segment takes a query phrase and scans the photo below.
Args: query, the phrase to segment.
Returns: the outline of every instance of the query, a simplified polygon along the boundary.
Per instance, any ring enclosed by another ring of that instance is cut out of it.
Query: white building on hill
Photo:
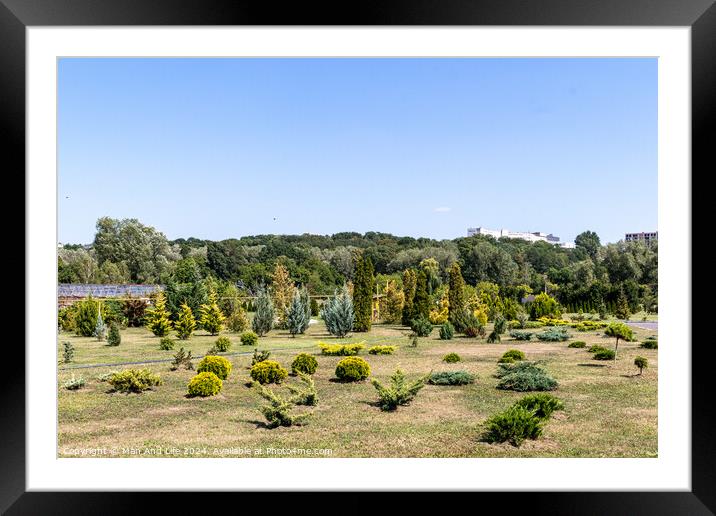
[[[568,242],[560,242],[560,238],[552,234],[548,234],[543,232],[516,232],[505,229],[497,230],[493,230],[481,227],[475,228],[468,228],[467,233],[468,237],[476,235],[485,235],[494,237],[496,239],[503,237],[519,239],[525,240],[531,242],[543,241],[557,245],[563,248],[573,248],[575,247],[574,243]]]

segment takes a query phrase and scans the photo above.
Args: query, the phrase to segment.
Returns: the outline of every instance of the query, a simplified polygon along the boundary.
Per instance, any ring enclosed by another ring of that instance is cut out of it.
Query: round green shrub
[[[597,351],[593,355],[593,360],[613,360],[615,357],[615,352],[610,349],[603,348]]]
[[[291,365],[292,373],[296,374],[300,372],[302,373],[311,375],[315,373],[318,364],[316,358],[309,354],[305,353],[301,353],[296,356]]]
[[[265,360],[255,364],[250,371],[250,375],[252,379],[262,384],[281,383],[288,375],[288,371],[277,362],[272,360]]]
[[[586,342],[582,341],[574,341],[567,346],[570,348],[585,348],[586,346]]]
[[[514,446],[518,447],[523,443],[525,439],[536,439],[542,434],[542,420],[534,415],[534,413],[520,406],[514,405],[505,411],[494,415],[485,422],[485,432],[483,438],[488,442],[495,443],[499,443],[507,441]]]
[[[505,352],[499,360],[498,363],[512,363],[516,361],[520,361],[525,359],[525,354],[519,350],[512,349]]]
[[[588,352],[591,353],[595,353],[606,350],[608,349],[600,345],[595,345],[597,344],[590,346],[590,348],[588,348]]]
[[[232,365],[230,361],[223,357],[212,355],[207,355],[199,363],[197,369],[197,373],[207,372],[211,372],[221,379],[226,380],[232,369]]]
[[[439,332],[439,336],[441,340],[451,340],[454,335],[454,326],[448,321],[441,325]]]
[[[172,338],[168,337],[162,337],[160,341],[159,348],[161,350],[173,350],[175,341]]]
[[[461,361],[461,357],[456,353],[452,352],[445,355],[442,360],[447,363],[456,363]]]
[[[343,381],[359,381],[367,378],[370,374],[370,366],[362,357],[350,356],[339,361],[335,371],[336,377]]]
[[[657,339],[651,339],[651,338],[643,341],[640,345],[641,348],[650,349],[658,349],[658,343]]]
[[[223,384],[222,380],[215,374],[209,371],[205,371],[197,374],[191,379],[188,385],[188,393],[190,397],[199,396],[204,397],[216,395],[221,391]]]
[[[415,319],[411,321],[411,328],[416,335],[420,337],[425,337],[429,336],[433,329],[433,325],[428,318],[422,316]]]
[[[558,398],[547,393],[538,393],[525,396],[516,402],[515,405],[526,409],[532,412],[537,417],[541,419],[548,419],[554,411],[563,410],[564,406],[563,402]]]
[[[474,383],[475,379],[475,376],[465,371],[447,371],[443,372],[432,373],[427,382],[434,385],[465,385]]]
[[[214,348],[219,352],[227,352],[231,346],[231,342],[229,338],[225,336],[221,336],[215,341]]]
[[[240,338],[242,345],[251,346],[255,346],[258,342],[259,337],[255,332],[251,331],[247,331],[242,334]]]

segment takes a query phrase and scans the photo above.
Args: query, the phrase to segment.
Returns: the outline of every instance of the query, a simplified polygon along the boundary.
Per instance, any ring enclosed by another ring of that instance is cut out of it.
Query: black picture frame
[[[0,0],[0,130],[4,173],[25,177],[25,28],[32,26],[144,25],[462,25],[691,26],[692,122],[692,208],[704,204],[711,189],[697,186],[716,169],[712,149],[716,144],[716,6],[713,0],[493,0],[427,0],[371,1],[353,4],[321,1],[277,6],[267,1],[169,0]],[[716,508],[716,444],[711,425],[716,411],[710,379],[710,360],[699,359],[697,352],[712,344],[692,336],[684,336],[685,348],[692,338],[692,490],[688,492],[577,492],[471,493],[483,501],[510,502],[510,508],[548,514],[714,514]],[[125,514],[149,508],[147,497],[156,495],[167,512],[176,503],[184,514],[207,505],[202,495],[181,493],[131,493],[25,492],[25,351],[19,346],[7,346],[4,350],[0,418],[0,510],[9,514]],[[246,501],[248,494],[213,494],[212,505],[239,495]],[[343,502],[364,503],[366,494],[346,493]],[[308,493],[292,493],[289,502],[299,507]],[[692,272],[708,257],[692,252]],[[692,235],[698,234],[697,228],[703,219],[692,214]]]

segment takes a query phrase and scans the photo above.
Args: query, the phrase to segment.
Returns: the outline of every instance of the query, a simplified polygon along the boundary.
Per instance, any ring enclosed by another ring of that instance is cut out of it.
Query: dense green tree
[[[334,296],[325,302],[321,313],[327,329],[331,334],[337,337],[344,337],[352,330],[355,317],[353,306],[352,298],[346,285],[340,291],[336,291]]]
[[[370,330],[372,318],[372,304],[374,285],[374,271],[372,263],[370,259],[361,254],[356,257],[355,276],[353,294],[353,306],[355,314],[355,318],[353,330],[357,332],[366,332]]]
[[[271,295],[266,288],[261,288],[254,303],[255,313],[252,322],[252,330],[259,336],[263,336],[266,334],[273,328],[275,320],[275,311]]]
[[[457,319],[462,313],[465,307],[464,288],[465,283],[461,273],[461,269],[459,263],[456,262],[451,266],[449,275],[448,312],[448,320],[454,325]]]
[[[605,335],[616,339],[615,345],[614,356],[614,360],[616,360],[617,356],[619,340],[629,341],[633,339],[633,332],[630,327],[623,323],[611,323],[605,331]]]
[[[402,312],[402,324],[405,326],[409,326],[414,316],[414,311],[413,307],[416,290],[417,275],[413,269],[406,269],[403,274],[403,286],[404,300]]]
[[[423,318],[429,321],[430,305],[430,301],[427,284],[428,282],[426,273],[422,270],[417,272],[416,279],[416,287],[413,305],[413,316],[411,317],[411,321],[418,318]]]
[[[584,249],[592,260],[596,260],[601,245],[599,236],[595,232],[587,230],[579,234],[575,239],[575,247]]]
[[[286,312],[286,326],[293,338],[297,334],[303,334],[307,328],[310,318],[310,306],[307,311],[307,304],[306,299],[299,290],[295,290],[292,300]]]

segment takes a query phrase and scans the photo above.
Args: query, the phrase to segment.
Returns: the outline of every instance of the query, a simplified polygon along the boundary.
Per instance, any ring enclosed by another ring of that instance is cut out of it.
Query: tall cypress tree
[[[430,310],[430,301],[428,291],[428,281],[427,274],[422,270],[417,272],[415,294],[413,304],[413,316],[411,319],[423,318],[428,319]]]
[[[403,274],[403,282],[404,302],[402,312],[402,324],[405,326],[410,326],[413,316],[413,305],[416,288],[416,272],[412,269],[406,269]]]
[[[452,266],[449,273],[448,314],[449,321],[454,324],[464,308],[464,280],[461,273],[460,265],[456,262]]]
[[[362,254],[357,257],[355,268],[355,276],[353,296],[353,303],[355,314],[354,331],[359,332],[365,332],[369,331],[371,327],[372,311],[372,293],[374,285],[374,271],[372,263],[369,257],[364,257]]]

